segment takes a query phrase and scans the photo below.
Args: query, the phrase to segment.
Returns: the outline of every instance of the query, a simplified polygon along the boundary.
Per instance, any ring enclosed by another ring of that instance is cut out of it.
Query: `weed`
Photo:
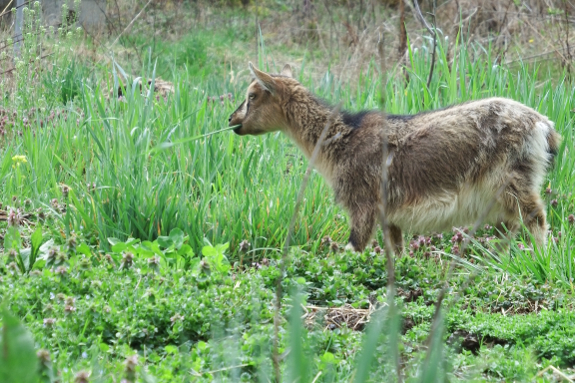
[[[20,348],[35,372],[34,362],[45,380],[78,381],[144,380],[172,381],[192,378],[198,381],[267,381],[273,376],[274,294],[277,284],[294,293],[281,299],[277,336],[280,376],[309,381],[454,380],[529,380],[549,364],[563,369],[574,364],[573,335],[573,205],[572,186],[574,182],[572,112],[574,91],[564,77],[540,81],[541,73],[523,64],[514,69],[500,64],[492,47],[465,43],[450,47],[439,37],[435,71],[429,76],[429,44],[408,51],[407,83],[394,70],[379,80],[377,63],[368,64],[357,84],[344,84],[329,72],[318,81],[302,78],[303,83],[330,101],[344,101],[342,107],[354,110],[382,105],[391,113],[412,113],[488,96],[509,96],[547,114],[564,137],[555,165],[548,178],[547,200],[552,234],[547,248],[531,256],[525,236],[512,244],[508,255],[492,252],[494,228],[486,227],[476,232],[465,254],[457,255],[469,232],[462,228],[440,235],[410,238],[410,251],[395,261],[395,312],[390,313],[390,274],[378,243],[359,255],[339,251],[348,225],[323,182],[313,171],[302,197],[287,253],[292,261],[282,270],[279,259],[307,163],[286,139],[277,134],[240,142],[233,134],[221,131],[247,78],[223,65],[208,71],[205,65],[212,55],[210,42],[154,59],[152,54],[138,76],[123,85],[121,97],[114,93],[126,71],[116,62],[93,67],[62,53],[46,71],[38,71],[39,88],[23,83],[34,67],[23,67],[17,83],[26,86],[7,95],[0,116],[0,227],[4,250],[0,257],[0,294],[6,307],[30,330]],[[299,321],[311,310],[356,310],[370,320],[367,326],[341,320],[336,327],[317,314],[313,323]],[[153,92],[156,73],[173,73],[174,92],[158,98]],[[458,262],[446,286],[445,303],[436,315],[434,310],[453,258]],[[2,314],[2,343],[8,331],[24,332],[7,312]],[[55,34],[47,31],[45,47],[57,50]],[[263,53],[259,59],[273,67]],[[197,60],[186,69],[178,65]]]

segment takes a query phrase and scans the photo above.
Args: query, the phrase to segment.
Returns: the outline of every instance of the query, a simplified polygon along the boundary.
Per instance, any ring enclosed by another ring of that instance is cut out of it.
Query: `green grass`
[[[433,79],[427,89],[428,55],[424,48],[410,53],[409,82],[405,83],[399,69],[381,77],[375,63],[365,70],[358,84],[342,84],[329,74],[314,84],[304,66],[299,79],[321,96],[352,110],[383,106],[390,113],[414,113],[482,97],[504,95],[533,107],[553,120],[564,139],[554,167],[547,176],[551,191],[546,198],[552,232],[548,247],[532,255],[519,247],[529,239],[520,237],[507,255],[494,255],[484,241],[494,233],[490,227],[478,232],[466,256],[456,257],[451,232],[420,247],[418,237],[410,242],[411,255],[396,259],[397,301],[405,329],[399,334],[393,327],[399,318],[384,311],[374,313],[365,333],[333,324],[326,329],[319,314],[316,322],[301,325],[298,300],[306,306],[369,308],[386,302],[388,276],[383,255],[371,247],[362,254],[334,252],[320,242],[325,235],[342,244],[349,232],[344,212],[335,204],[330,190],[315,172],[306,191],[296,224],[285,276],[280,276],[279,260],[307,163],[295,146],[279,133],[260,137],[239,137],[230,132],[189,140],[185,140],[227,127],[227,118],[240,102],[249,78],[232,80],[221,65],[209,71],[208,38],[195,45],[189,36],[161,60],[173,61],[175,93],[165,99],[129,83],[121,101],[110,95],[121,67],[101,68],[115,73],[112,79],[95,70],[95,80],[85,81],[84,67],[70,64],[62,77],[71,85],[51,102],[31,111],[32,99],[11,100],[5,108],[18,114],[3,125],[7,132],[0,143],[0,199],[4,210],[19,209],[28,216],[15,234],[1,225],[5,248],[0,269],[0,297],[6,307],[29,329],[37,348],[48,349],[53,361],[41,363],[45,375],[57,370],[65,381],[72,381],[80,370],[91,370],[93,381],[111,381],[113,377],[132,378],[128,357],[139,354],[137,373],[142,380],[175,381],[267,381],[272,379],[273,297],[278,277],[288,294],[283,301],[279,349],[286,381],[306,381],[395,380],[393,357],[398,349],[406,381],[436,381],[446,377],[452,381],[528,381],[549,364],[568,369],[575,363],[573,344],[573,284],[575,227],[567,217],[574,212],[573,109],[574,88],[562,78],[537,81],[541,74],[522,65],[516,72],[494,64],[489,47],[458,45],[453,63],[440,46]],[[37,247],[36,227],[42,228],[44,242],[52,239],[56,254],[42,248],[31,272],[21,248]],[[446,320],[433,322],[434,304],[445,281],[450,286],[441,315]],[[456,331],[472,334],[477,340],[473,347],[462,347],[447,340]],[[140,75],[153,81],[159,69],[151,60]],[[448,263],[454,258],[458,263],[454,275],[448,275]],[[8,314],[3,314],[6,327],[19,331]],[[214,41],[232,38],[224,31]],[[10,255],[8,247],[16,247],[18,256]]]
[[[140,354],[139,377],[144,371],[162,381],[184,381],[190,373],[196,381],[229,380],[264,380],[271,375],[272,300],[279,269],[275,260],[266,265],[241,272],[219,271],[208,254],[204,258],[210,266],[191,266],[188,270],[174,268],[169,262],[170,252],[165,250],[157,268],[151,267],[150,255],[141,250],[133,251],[137,256],[129,267],[122,258],[121,246],[112,251],[110,259],[83,255],[85,245],[78,243],[75,249],[65,246],[61,248],[68,256],[66,261],[54,265],[66,265],[66,272],[55,271],[40,261],[36,271],[27,276],[5,268],[0,291],[6,308],[22,319],[32,334],[37,347],[51,351],[53,369],[61,372],[64,381],[71,381],[79,370],[90,370],[104,381],[126,373],[123,362],[129,355]],[[445,353],[446,372],[451,380],[466,381],[471,379],[497,381],[501,378],[527,380],[539,369],[551,364],[562,367],[571,366],[575,360],[573,345],[573,302],[558,289],[527,284],[525,279],[495,282],[495,286],[506,292],[514,291],[513,306],[520,307],[523,302],[537,302],[547,308],[539,314],[501,316],[497,305],[497,292],[490,292],[497,274],[485,273],[475,279],[474,288],[467,292],[461,302],[446,311],[446,338],[458,329],[474,334],[478,339],[475,354],[450,341]],[[343,302],[357,303],[363,294],[366,307],[372,294],[377,302],[385,293],[385,275],[381,275],[380,257],[373,252],[367,252],[356,260],[344,253],[315,255],[298,253],[293,267],[288,268],[283,284],[288,291],[304,290],[303,304],[338,306]],[[285,374],[295,371],[289,364],[305,358],[307,376],[325,375],[322,381],[348,381],[356,374],[354,354],[363,347],[361,333],[342,326],[326,330],[322,320],[297,330],[297,320],[280,333],[281,352],[299,349],[300,356],[289,354]],[[434,308],[428,304],[434,300],[443,277],[442,270],[434,265],[440,260],[404,257],[398,264],[397,284],[406,289],[422,288],[424,293],[414,301],[398,300],[406,328],[399,338],[405,376],[414,379],[420,374],[420,364],[425,354],[423,343],[429,334]],[[371,380],[390,375],[386,337],[375,332],[378,347],[374,349]],[[333,301],[321,297],[330,296],[334,285],[355,289]],[[284,315],[289,318],[293,300],[286,297]],[[419,268],[427,272],[425,279],[412,272]],[[453,285],[459,285],[466,276],[453,278]]]

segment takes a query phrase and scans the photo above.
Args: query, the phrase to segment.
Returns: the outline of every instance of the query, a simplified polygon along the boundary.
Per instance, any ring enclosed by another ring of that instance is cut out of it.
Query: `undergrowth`
[[[400,66],[382,74],[377,59],[364,69],[357,84],[345,84],[329,72],[314,82],[302,63],[298,78],[321,97],[355,111],[382,106],[391,114],[414,113],[487,96],[507,96],[530,106],[552,119],[564,139],[544,189],[551,230],[549,244],[531,255],[528,236],[519,236],[506,255],[492,251],[494,228],[486,226],[474,234],[470,247],[459,255],[466,228],[430,236],[408,235],[409,247],[395,265],[398,313],[389,310],[388,274],[380,240],[360,255],[341,251],[348,229],[347,219],[324,182],[315,173],[304,193],[284,274],[279,259],[308,161],[282,134],[241,138],[230,132],[205,135],[225,127],[230,113],[241,103],[248,78],[221,68],[210,72],[197,64],[182,69],[186,56],[207,61],[202,45],[175,55],[172,71],[174,90],[164,95],[153,91],[160,60],[149,59],[137,78],[128,80],[121,62],[90,70],[83,61],[63,60],[53,65],[61,76],[57,91],[41,96],[47,88],[26,88],[5,99],[0,120],[0,215],[4,249],[0,266],[0,297],[3,302],[0,371],[5,381],[39,381],[28,371],[39,371],[45,381],[224,381],[268,381],[273,379],[274,293],[278,280],[287,295],[283,298],[278,349],[282,375],[286,381],[502,381],[551,380],[550,374],[535,375],[549,365],[565,369],[575,364],[573,303],[574,178],[572,110],[574,91],[566,76],[540,81],[538,71],[523,65],[517,71],[498,64],[490,47],[456,41],[452,48],[442,42],[438,47],[435,70],[428,87],[430,45],[409,51],[406,81]],[[266,56],[262,41],[258,66],[273,71],[281,66]],[[441,311],[434,308],[446,283],[448,288]],[[448,270],[452,261],[458,262],[452,275]],[[328,315],[327,308],[342,310]]]

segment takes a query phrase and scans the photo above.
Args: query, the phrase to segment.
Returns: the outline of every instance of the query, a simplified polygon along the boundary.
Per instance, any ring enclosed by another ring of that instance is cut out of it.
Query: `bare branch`
[[[298,212],[302,203],[305,190],[310,177],[311,172],[322,147],[325,143],[329,128],[339,113],[341,104],[338,104],[332,111],[327,119],[326,124],[317,142],[310,158],[303,182],[300,188],[290,223],[288,227],[288,234],[283,249],[280,267],[280,274],[277,281],[276,288],[275,313],[274,318],[274,335],[272,353],[273,364],[274,368],[275,382],[279,383],[281,380],[279,347],[279,331],[282,291],[282,281],[285,271],[288,259],[290,245]],[[340,137],[337,135],[326,142],[330,142],[334,139]]]
[[[415,13],[416,17],[423,26],[428,30],[430,34],[435,35],[434,28],[431,27],[427,22],[423,16],[418,2],[417,0],[413,0],[415,11]],[[434,9],[434,14],[435,12],[435,7]]]
[[[429,73],[427,82],[427,86],[428,92],[432,78],[435,64],[436,54],[437,37],[436,24],[436,0],[433,0],[433,17],[434,21],[433,30],[433,40],[432,55],[432,59]],[[417,0],[413,0],[416,2],[417,4]]]

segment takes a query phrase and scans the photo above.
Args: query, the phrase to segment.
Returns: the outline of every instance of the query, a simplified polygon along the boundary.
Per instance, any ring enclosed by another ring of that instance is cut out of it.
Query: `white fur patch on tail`
[[[532,135],[525,145],[524,151],[524,155],[528,158],[532,159],[534,167],[532,175],[533,177],[532,182],[535,190],[539,190],[543,183],[551,157],[549,150],[548,137],[553,127],[553,123],[548,120],[537,121]]]

